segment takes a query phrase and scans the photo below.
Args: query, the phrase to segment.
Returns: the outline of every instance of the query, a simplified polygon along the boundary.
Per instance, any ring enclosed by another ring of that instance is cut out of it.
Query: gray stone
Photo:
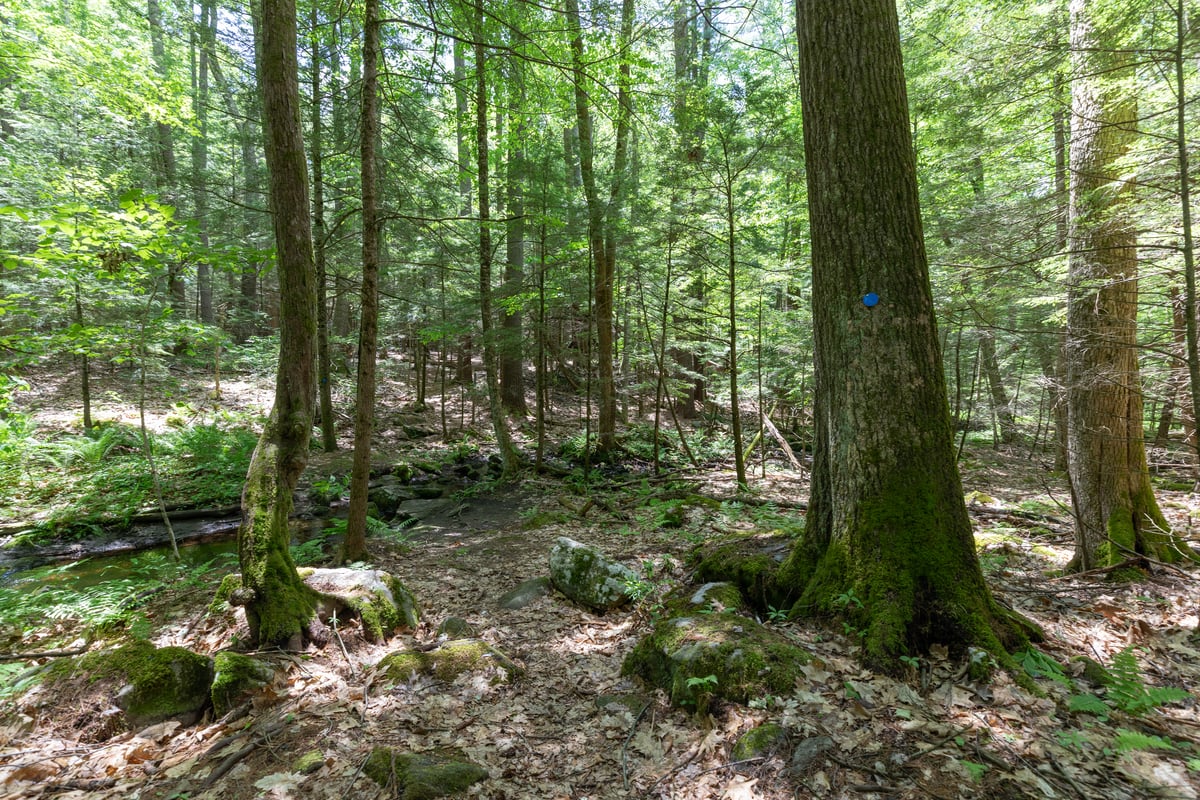
[[[419,620],[419,608],[411,592],[395,577],[384,571],[342,568],[314,570],[303,578],[306,584],[324,596],[332,599],[343,608],[348,608],[361,618],[364,636],[371,641],[380,641],[398,627],[415,628]],[[338,609],[322,608],[323,616]]]
[[[523,608],[533,603],[538,599],[547,595],[551,592],[552,587],[550,577],[539,577],[522,582],[499,598],[498,604],[502,609],[514,610]]]
[[[374,487],[369,490],[368,500],[376,505],[382,518],[390,517],[396,513],[402,503],[412,500],[417,496],[412,490],[396,484],[393,480]]]
[[[462,618],[452,616],[445,619],[438,627],[437,632],[439,636],[446,636],[451,639],[472,638],[476,636],[476,632],[472,625]]]
[[[553,586],[573,601],[588,608],[602,613],[626,604],[631,600],[628,587],[638,579],[636,573],[621,564],[611,561],[598,550],[566,537],[559,537],[552,548],[549,556],[550,576]]]
[[[835,745],[834,741],[828,736],[818,736],[805,739],[799,743],[793,752],[790,768],[791,775],[798,776],[806,774],[813,768],[824,753],[832,749]]]

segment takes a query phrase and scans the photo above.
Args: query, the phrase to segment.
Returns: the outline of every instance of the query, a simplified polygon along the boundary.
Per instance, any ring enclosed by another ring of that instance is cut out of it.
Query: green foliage
[[[707,692],[716,688],[719,682],[718,677],[714,674],[710,674],[702,677],[696,676],[687,678],[686,682],[686,686],[690,689],[696,692]]]
[[[1115,654],[1108,670],[1107,700],[1091,695],[1075,695],[1069,698],[1069,708],[1073,711],[1093,714],[1105,720],[1113,713],[1113,707],[1132,716],[1140,716],[1162,705],[1188,699],[1192,696],[1186,691],[1172,687],[1148,687],[1143,680],[1134,647],[1130,646]]]
[[[1072,683],[1058,663],[1041,651],[1032,647],[1013,653],[1014,660],[1031,676],[1035,678],[1045,677],[1070,688]]]
[[[1112,681],[1108,688],[1108,697],[1121,711],[1135,716],[1143,714],[1159,706],[1188,699],[1190,694],[1184,690],[1172,687],[1147,687],[1142,678],[1134,647],[1130,646],[1117,653],[1109,669]]]
[[[959,759],[957,762],[964,770],[973,782],[977,783],[981,781],[988,770],[988,765],[963,759]]]
[[[0,518],[22,514],[21,519],[40,524],[28,540],[55,536],[78,537],[92,535],[99,526],[122,526],[131,516],[153,509],[156,503],[138,429],[120,424],[103,424],[89,434],[61,435],[52,439],[24,438],[10,460],[0,459]],[[244,427],[228,427],[214,422],[175,429],[154,438],[156,465],[163,483],[164,501],[172,506],[219,507],[237,504],[258,435]],[[38,512],[32,520],[27,516],[31,507]]]
[[[1103,720],[1107,720],[1111,712],[1110,707],[1101,699],[1093,695],[1073,695],[1068,698],[1068,708],[1071,712],[1092,714],[1099,717]]]
[[[1113,742],[1113,748],[1117,753],[1139,750],[1176,750],[1175,745],[1167,738],[1142,733],[1125,729],[1118,729],[1117,734]]]
[[[32,570],[21,574],[15,582],[0,587],[0,607],[4,607],[6,622],[19,627],[23,633],[55,627],[67,630],[79,627],[111,630],[122,629],[136,638],[144,638],[150,634],[149,620],[138,610],[144,599],[166,588],[183,588],[202,585],[227,573],[236,563],[236,553],[226,552],[211,556],[211,550],[200,549],[193,553],[183,550],[188,562],[179,565],[165,552],[152,551],[125,558],[90,560]]]

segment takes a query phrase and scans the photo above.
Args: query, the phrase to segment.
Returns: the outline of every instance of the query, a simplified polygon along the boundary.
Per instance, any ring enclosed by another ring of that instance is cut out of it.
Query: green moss
[[[773,607],[785,607],[793,599],[790,585],[779,580],[782,558],[792,546],[791,536],[754,534],[727,538],[697,548],[692,555],[697,580],[705,582],[727,581],[736,585],[744,596],[761,614]]]
[[[94,681],[107,679],[122,683],[126,686],[117,699],[117,703],[135,725],[149,724],[173,717],[194,715],[207,705],[214,672],[212,660],[180,647],[156,648],[147,642],[137,641],[114,650],[92,653],[73,659],[56,662],[47,672],[48,681],[59,681],[82,672]]]
[[[382,787],[394,787],[402,800],[428,800],[466,791],[471,785],[489,777],[486,770],[456,755],[454,757],[397,752],[388,747],[376,747],[371,753],[363,767],[363,772]]]
[[[320,769],[325,763],[325,758],[323,753],[319,750],[311,750],[298,757],[291,765],[291,772],[301,774],[310,774]]]
[[[523,674],[522,669],[501,652],[482,640],[467,639],[448,642],[432,651],[401,651],[387,655],[379,663],[379,668],[388,679],[395,681],[407,680],[414,674],[431,676],[443,682],[451,682],[461,674],[496,667],[503,671],[505,682]]]
[[[213,599],[208,608],[209,614],[219,614],[225,611],[235,593],[242,588],[241,574],[234,573],[225,576],[220,582]]]
[[[815,566],[792,567],[790,574],[809,574],[803,593],[793,608],[793,614],[834,616],[863,634],[863,658],[869,665],[897,675],[905,670],[899,656],[922,655],[934,643],[947,644],[961,657],[971,645],[983,649],[1014,674],[1020,672],[1008,653],[1040,635],[1036,626],[992,601],[979,567],[969,522],[955,487],[942,485],[928,469],[916,466],[896,476],[881,492],[860,502],[850,521],[854,529],[836,532]],[[793,558],[804,559],[804,551]]]
[[[214,657],[215,673],[210,692],[215,714],[219,717],[231,710],[245,695],[265,685],[272,680],[274,673],[270,667],[248,656],[228,651],[222,651]]]
[[[766,723],[750,730],[738,738],[734,745],[732,752],[733,760],[738,761],[762,756],[780,748],[786,741],[786,732],[780,725],[773,723]]]
[[[799,667],[810,660],[809,655],[776,633],[749,618],[730,613],[676,616],[661,620],[624,660],[622,675],[638,675],[652,685],[664,689],[675,704],[694,705],[709,696],[743,703],[766,694],[783,694],[791,691],[799,674]],[[717,682],[713,685],[708,676],[715,676]]]
[[[363,597],[348,600],[347,604],[351,610],[358,614],[362,622],[364,636],[368,641],[375,642],[383,641],[391,632],[401,627],[409,629],[415,628],[419,622],[419,610],[414,597],[400,580],[389,574],[383,573],[388,591],[377,590],[370,598]]]

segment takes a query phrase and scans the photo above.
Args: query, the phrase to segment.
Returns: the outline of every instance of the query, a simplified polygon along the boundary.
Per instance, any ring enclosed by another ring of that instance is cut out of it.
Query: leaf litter
[[[1136,583],[1112,583],[1099,576],[1048,578],[1070,555],[1069,525],[1058,519],[1041,528],[1013,524],[1008,512],[1030,493],[988,485],[974,497],[973,510],[985,499],[990,513],[975,515],[982,561],[996,595],[1046,628],[1045,652],[1062,674],[1038,677],[1034,693],[1000,670],[980,684],[937,647],[900,680],[872,673],[859,665],[855,641],[812,621],[768,623],[814,655],[788,696],[757,698],[750,706],[720,705],[699,714],[669,706],[662,695],[619,675],[622,660],[651,625],[657,600],[670,584],[686,580],[685,559],[693,542],[746,524],[719,510],[691,511],[683,531],[629,523],[629,500],[617,498],[582,517],[524,531],[516,514],[495,529],[421,534],[406,546],[371,541],[372,563],[400,577],[419,599],[424,620],[417,630],[372,645],[351,621],[338,628],[343,644],[300,654],[259,653],[279,677],[236,718],[185,727],[170,722],[96,743],[81,742],[46,700],[7,702],[0,732],[0,794],[12,798],[313,798],[383,797],[383,791],[361,771],[367,755],[378,744],[416,752],[457,750],[490,773],[467,793],[480,798],[642,798],[764,800],[791,798],[1200,798],[1200,725],[1195,711],[1200,672],[1195,572],[1148,565]],[[550,544],[562,534],[598,546],[640,572],[651,563],[655,590],[632,608],[597,617],[551,594],[519,610],[500,609],[495,599],[523,580],[544,575]],[[371,668],[389,651],[436,646],[437,624],[448,616],[460,617],[526,671],[510,684],[493,672],[468,672],[447,683],[421,674],[391,683]],[[1114,708],[1108,721],[1068,710],[1072,693],[1107,693],[1084,682],[1081,656],[1105,665],[1133,646],[1146,686],[1180,686],[1193,696],[1136,716]],[[242,619],[205,616],[206,597],[191,597],[182,617],[160,627],[157,641],[212,654],[246,632]],[[746,760],[732,757],[733,744],[747,731],[769,721],[786,728],[786,744]],[[784,501],[795,495],[798,475],[777,470],[760,489],[762,495]],[[531,481],[521,488],[523,508],[554,505],[558,486]],[[729,497],[728,476],[715,473],[688,476],[695,491]],[[1181,494],[1167,509],[1182,529],[1193,499]],[[322,756],[311,773],[294,769],[300,756],[315,750]],[[833,745],[801,760],[801,751],[824,737]],[[173,597],[156,598],[164,621]],[[600,703],[612,696],[633,699],[628,703]],[[486,507],[486,495],[466,501]]]

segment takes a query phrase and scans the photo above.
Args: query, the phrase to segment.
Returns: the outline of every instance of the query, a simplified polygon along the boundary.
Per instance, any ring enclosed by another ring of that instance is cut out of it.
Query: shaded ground
[[[1134,582],[1110,583],[1103,574],[1055,578],[1071,554],[1069,517],[1055,502],[1066,498],[1059,480],[1023,455],[970,450],[964,472],[985,571],[996,594],[1047,629],[1046,662],[1030,662],[1041,692],[1031,693],[1000,672],[987,684],[971,680],[964,666],[936,653],[916,663],[905,680],[882,679],[857,665],[855,631],[808,622],[768,622],[817,656],[789,696],[761,698],[750,706],[720,706],[703,715],[668,707],[661,696],[619,675],[621,661],[651,624],[658,598],[674,583],[688,579],[684,563],[693,543],[736,530],[770,529],[798,512],[754,505],[692,506],[679,527],[662,527],[661,484],[634,481],[600,495],[582,518],[583,499],[554,480],[532,477],[495,495],[468,488],[408,532],[408,544],[373,540],[371,561],[401,577],[420,601],[425,618],[419,630],[377,645],[364,641],[355,622],[342,624],[339,644],[301,654],[263,653],[280,675],[243,718],[183,728],[169,724],[99,742],[80,741],[106,709],[73,706],[69,696],[6,703],[0,735],[0,793],[7,797],[128,798],[369,798],[386,796],[360,769],[372,747],[383,743],[421,752],[457,747],[490,773],[470,794],[482,798],[942,798],[1200,798],[1200,728],[1195,707],[1200,682],[1195,571],[1145,564]],[[495,600],[519,582],[546,574],[549,545],[561,534],[598,546],[643,574],[652,591],[632,609],[596,617],[554,594],[520,610],[501,610]],[[525,676],[511,685],[492,682],[492,673],[469,673],[448,684],[422,677],[390,685],[371,669],[389,651],[433,645],[438,624],[450,615],[464,618],[488,641],[525,667]],[[170,591],[149,606],[153,642],[213,653],[246,633],[241,617],[207,613],[211,586]],[[1140,686],[1185,688],[1193,697],[1135,714],[1122,710],[1113,692],[1086,682],[1083,655],[1109,666],[1123,651],[1135,654]],[[767,720],[785,725],[789,738],[775,750],[744,760],[732,756],[737,736]],[[801,501],[808,490],[797,474],[774,467],[755,487],[761,500]],[[1165,491],[1161,496],[1171,521],[1190,536],[1197,505],[1194,495]],[[730,496],[728,471],[688,473],[688,488],[716,497]],[[297,756],[319,750],[322,765],[310,775],[292,771]],[[1107,719],[1075,709],[1085,695],[1109,704]],[[833,747],[794,764],[794,754],[828,736]],[[321,457],[309,475],[337,469],[336,458]],[[627,705],[600,705],[611,694],[629,698]]]

